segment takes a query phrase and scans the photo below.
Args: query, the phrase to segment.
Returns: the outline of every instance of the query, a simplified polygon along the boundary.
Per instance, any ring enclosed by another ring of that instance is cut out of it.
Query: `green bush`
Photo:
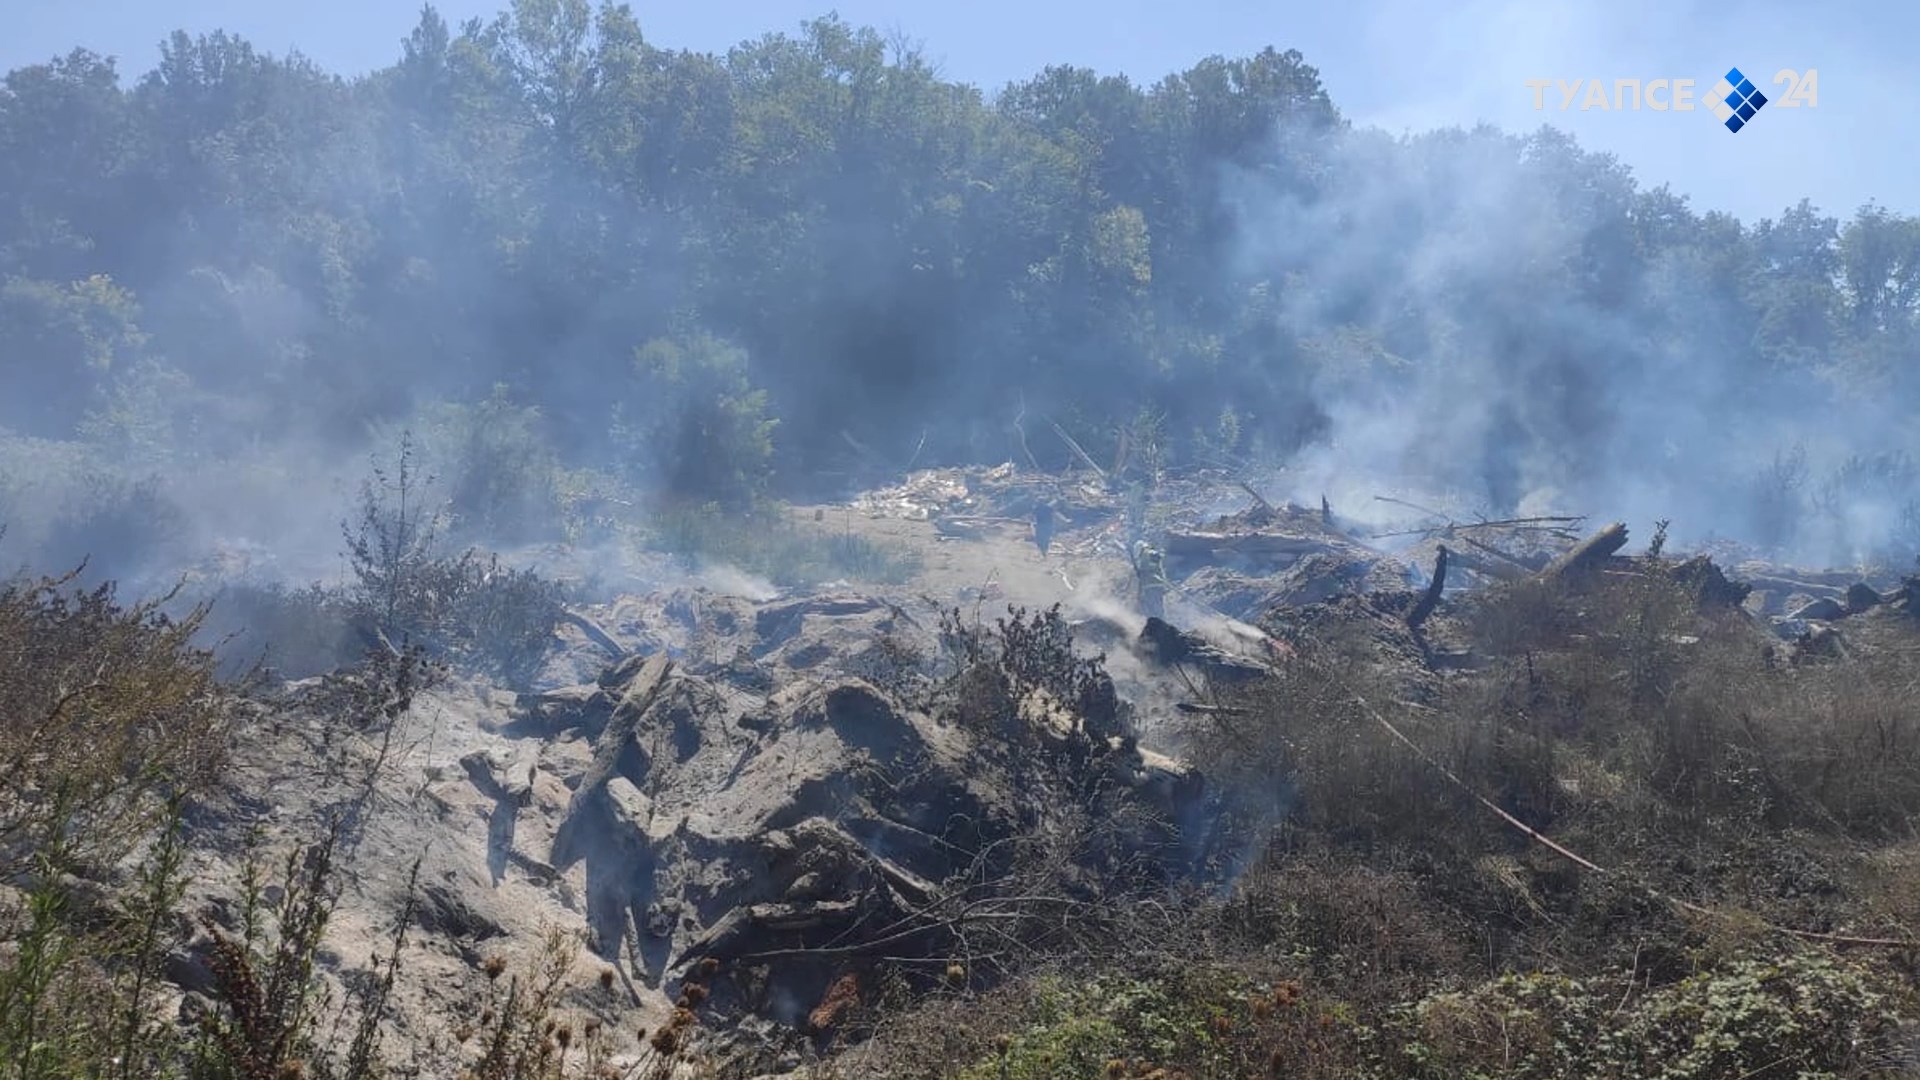
[[[1503,976],[1466,991],[1436,994],[1399,1011],[1388,1040],[1403,1039],[1383,1063],[1391,1074],[1412,1077],[1531,1080],[1576,1076],[1610,1080],[1702,1080],[1763,1075],[1772,1070],[1802,1078],[1863,1076],[1887,1066],[1898,1030],[1898,1017],[1864,973],[1825,955],[1809,953],[1770,960],[1751,956],[1641,995],[1624,994],[1614,981],[1540,974]]]
[[[420,443],[447,497],[447,527],[451,534],[490,544],[516,544],[560,537],[564,533],[563,472],[543,429],[545,419],[539,408],[516,404],[504,385],[495,387],[489,397],[473,405],[442,404],[430,410]]]
[[[697,334],[689,337],[654,339],[636,350],[632,367],[633,389],[616,413],[613,435],[638,480],[650,480],[671,499],[714,501],[735,512],[751,506],[765,491],[771,472],[776,421],[770,415],[766,391],[753,387],[745,351],[713,335]]]

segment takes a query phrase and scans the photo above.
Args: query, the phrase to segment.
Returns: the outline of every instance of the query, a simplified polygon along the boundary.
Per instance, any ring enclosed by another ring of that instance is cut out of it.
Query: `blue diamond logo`
[[[1731,132],[1737,133],[1745,127],[1769,101],[1738,67],[1728,69],[1724,80],[1716,84],[1709,92],[1710,96],[1702,99],[1702,104]]]

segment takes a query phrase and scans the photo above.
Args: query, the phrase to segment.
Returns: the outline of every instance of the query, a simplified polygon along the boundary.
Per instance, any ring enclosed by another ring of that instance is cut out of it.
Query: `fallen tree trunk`
[[[579,834],[582,829],[594,830],[599,824],[587,820],[606,806],[605,789],[618,772],[618,761],[646,714],[651,711],[672,671],[674,662],[662,653],[641,661],[624,688],[608,692],[618,696],[611,716],[596,738],[592,759],[572,797],[552,844],[551,861],[557,867],[569,867],[583,855]]]
[[[1434,573],[1427,589],[1407,618],[1407,624],[1410,630],[1417,631],[1436,608],[1444,589],[1449,555],[1449,549],[1444,545],[1439,545],[1437,551]]]
[[[1231,715],[1235,716],[1250,715],[1252,710],[1244,708],[1198,703],[1176,702],[1175,707],[1179,712],[1195,715]]]
[[[1556,580],[1592,570],[1626,545],[1628,538],[1628,531],[1623,523],[1616,522],[1607,526],[1556,559],[1540,572],[1541,579]]]
[[[1104,481],[1107,477],[1107,473],[1092,458],[1057,422],[1049,421],[1054,430],[1070,449],[1078,459],[1088,466],[1092,471]]]
[[[1204,531],[1175,531],[1166,534],[1165,553],[1171,557],[1211,560],[1223,556],[1295,557],[1333,549],[1324,539],[1260,532],[1239,534]]]

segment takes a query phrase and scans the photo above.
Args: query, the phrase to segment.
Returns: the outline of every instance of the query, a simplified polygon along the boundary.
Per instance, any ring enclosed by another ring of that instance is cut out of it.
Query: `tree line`
[[[912,44],[828,17],[715,54],[656,47],[625,4],[518,0],[496,18],[451,26],[429,5],[390,66],[351,80],[220,32],[173,35],[138,79],[87,49],[6,74],[0,97],[0,378],[0,423],[24,438],[91,441],[159,461],[234,456],[295,437],[360,446],[370,427],[442,401],[523,409],[545,454],[612,470],[655,490],[714,499],[806,491],[884,468],[973,460],[1067,464],[1067,447],[1041,434],[1055,421],[1098,457],[1149,443],[1170,462],[1231,464],[1284,457],[1339,432],[1345,410],[1430,392],[1469,397],[1490,372],[1507,388],[1445,424],[1491,505],[1520,497],[1514,462],[1577,474],[1584,456],[1635,431],[1649,394],[1752,419],[1812,400],[1892,401],[1914,389],[1908,357],[1920,312],[1920,223],[1875,205],[1842,222],[1804,202],[1757,224],[1693,207],[1550,128],[1522,136],[1485,128],[1393,137],[1345,121],[1305,56],[1269,47],[1240,59],[1208,58],[1149,85],[1063,66],[991,92],[945,78]]]

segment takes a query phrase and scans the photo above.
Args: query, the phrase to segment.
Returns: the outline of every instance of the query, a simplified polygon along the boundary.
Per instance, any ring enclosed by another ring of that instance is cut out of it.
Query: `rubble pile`
[[[1260,501],[1240,514],[1219,517],[1194,527],[1173,527],[1164,534],[1165,573],[1182,597],[1199,602],[1235,620],[1255,621],[1274,611],[1323,603],[1343,594],[1389,593],[1407,589],[1419,576],[1406,563],[1362,543],[1336,527],[1328,513],[1289,506],[1275,507]]]
[[[1173,520],[1195,520],[1219,503],[1222,492],[1237,490],[1224,473],[1202,471],[1160,478],[1148,491],[1146,485],[1124,483],[1113,475],[1090,471],[1062,475],[1022,470],[1010,462],[991,468],[950,468],[915,471],[900,484],[863,493],[851,505],[870,517],[928,521],[944,538],[974,539],[1028,529],[1037,508],[1048,507],[1059,524],[1057,549],[1068,555],[1124,554],[1145,528],[1150,502],[1153,512]]]
[[[420,919],[430,938],[408,962],[425,975],[426,1001],[406,1004],[408,1022],[430,1028],[483,957],[549,924],[579,932],[631,996],[596,998],[610,1023],[625,1010],[661,1017],[696,971],[712,1011],[748,1027],[826,1035],[846,1003],[864,1000],[884,976],[924,984],[989,978],[996,950],[1029,948],[1020,927],[1072,928],[1061,912],[1183,879],[1205,863],[1210,791],[1170,750],[1173,716],[1228,709],[1214,693],[1271,675],[1311,642],[1362,629],[1413,699],[1478,661],[1445,594],[1521,580],[1574,589],[1603,575],[1671,574],[1707,606],[1754,623],[1783,655],[1844,654],[1848,636],[1907,627],[1920,612],[1920,576],[1894,581],[1697,557],[1653,563],[1626,554],[1627,528],[1567,518],[1429,523],[1387,536],[1360,530],[1328,508],[1274,505],[1246,485],[1187,479],[1152,517],[1104,483],[999,470],[927,470],[854,504],[867,514],[932,522],[944,551],[984,553],[965,570],[1097,551],[1130,557],[1137,595],[1088,595],[1119,588],[1127,563],[1108,584],[1076,569],[1081,607],[1067,617],[1077,655],[1105,654],[1099,678],[1050,687],[1018,664],[970,676],[945,619],[967,597],[923,595],[923,584],[744,597],[688,584],[572,610],[535,690],[515,697],[484,686],[426,695],[433,736],[395,741],[405,779],[369,846],[397,866],[424,847]],[[338,794],[317,780],[303,796],[283,740],[261,740],[250,786],[319,810]],[[372,940],[407,886],[392,869],[364,881],[342,924]],[[1045,503],[1063,523],[1053,554],[1006,542]],[[1042,839],[1096,825],[1106,830],[1098,844],[1077,832],[1069,855],[1034,855]]]
[[[900,484],[863,493],[852,503],[855,509],[871,516],[930,521],[947,526],[952,535],[962,535],[998,524],[1026,522],[1037,504],[1045,502],[1061,514],[1072,527],[1078,528],[1104,521],[1121,511],[1124,501],[1098,475],[1078,478],[1018,470],[1011,462],[989,469],[946,468],[915,471]]]
[[[757,604],[684,592],[660,604],[680,622],[668,645],[612,666],[595,684],[528,697],[523,706],[523,729],[543,739],[578,738],[592,747],[561,780],[571,791],[547,861],[557,874],[583,873],[585,914],[597,952],[624,961],[646,986],[667,987],[709,958],[721,964],[714,1005],[804,1029],[808,1015],[843,975],[876,966],[882,956],[945,960],[967,928],[940,905],[959,888],[976,904],[993,891],[983,884],[1014,871],[992,855],[1051,812],[1062,791],[1097,792],[1089,806],[1118,819],[1131,807],[1162,823],[1191,818],[1203,791],[1196,775],[1118,735],[1115,717],[1076,716],[1057,703],[1031,720],[1027,754],[1007,754],[1005,731],[988,732],[915,710],[887,690],[882,649],[918,654],[937,645],[904,608],[848,593]],[[1163,832],[1124,840],[1132,852],[1179,851],[1177,836]],[[1027,767],[1034,760],[1052,761],[1057,788],[1036,785]],[[1168,874],[1181,873],[1179,857],[1169,854]]]

